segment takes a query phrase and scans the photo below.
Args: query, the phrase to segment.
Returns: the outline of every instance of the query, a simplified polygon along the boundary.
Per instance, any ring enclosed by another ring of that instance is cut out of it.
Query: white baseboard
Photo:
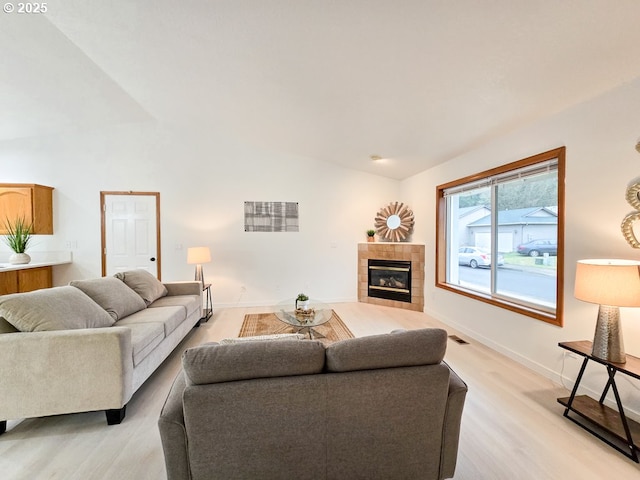
[[[437,312],[425,309],[425,313],[490,348],[502,354],[559,385],[569,389],[571,391],[575,384],[575,379],[570,378],[537,362],[510,349],[473,330],[468,328],[449,318],[445,318]],[[591,388],[581,384],[580,389],[580,394],[587,393],[591,398],[599,399],[601,395],[602,391],[596,391]],[[640,422],[640,412],[629,408],[625,406],[625,412],[626,416],[635,421]],[[614,401],[607,398],[604,404],[617,411],[617,406]]]

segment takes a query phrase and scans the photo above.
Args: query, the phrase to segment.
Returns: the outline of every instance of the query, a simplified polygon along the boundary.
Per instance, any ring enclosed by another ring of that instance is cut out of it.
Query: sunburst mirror
[[[397,202],[392,202],[387,206],[382,208],[377,214],[375,218],[375,228],[377,233],[382,239],[397,242],[404,241],[412,231],[414,223],[414,216],[412,210],[403,203]]]

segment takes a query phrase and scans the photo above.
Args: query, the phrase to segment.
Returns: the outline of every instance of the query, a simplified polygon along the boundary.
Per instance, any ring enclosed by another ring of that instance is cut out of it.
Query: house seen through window
[[[438,187],[437,286],[558,325],[562,325],[562,303],[564,199],[564,147],[443,185]]]

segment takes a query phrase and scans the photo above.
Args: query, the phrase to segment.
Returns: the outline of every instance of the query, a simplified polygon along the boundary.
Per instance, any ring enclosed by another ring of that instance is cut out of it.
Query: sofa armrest
[[[463,408],[468,388],[464,381],[449,367],[450,371],[450,375],[448,397],[443,428],[442,448],[441,457],[441,471],[440,478],[453,478],[456,465],[461,424]]]
[[[131,330],[125,327],[100,328],[0,334],[0,363],[2,370],[0,377],[0,420],[4,420],[97,410],[118,409],[124,406],[132,394],[132,374],[133,370],[131,336]]]
[[[186,383],[184,371],[182,369],[175,379],[160,414],[158,424],[164,456],[167,475],[167,480],[183,480],[191,478],[188,454],[188,443],[184,420],[183,403],[183,393],[186,387]]]
[[[202,283],[198,281],[182,281],[178,282],[167,282],[163,284],[167,288],[168,296],[185,295],[202,295]]]

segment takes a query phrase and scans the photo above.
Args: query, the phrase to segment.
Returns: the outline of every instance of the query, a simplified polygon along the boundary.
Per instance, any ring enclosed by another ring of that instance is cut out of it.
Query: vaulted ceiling
[[[640,3],[636,0],[215,0],[152,1],[53,0],[45,14],[0,14],[0,141],[136,122],[161,121],[214,130],[261,147],[401,179],[443,162],[510,131],[584,101],[639,77]],[[379,155],[384,159],[374,163],[369,156]]]

